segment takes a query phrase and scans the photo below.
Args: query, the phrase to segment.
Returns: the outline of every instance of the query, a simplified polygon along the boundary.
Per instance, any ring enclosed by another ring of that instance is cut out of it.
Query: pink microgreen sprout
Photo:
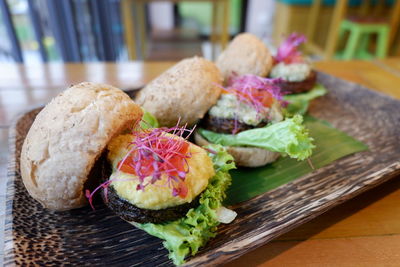
[[[172,195],[176,197],[186,198],[188,191],[185,181],[189,168],[188,160],[192,155],[189,150],[190,145],[187,140],[194,131],[195,127],[189,130],[185,126],[179,127],[179,121],[175,127],[167,128],[140,129],[138,126],[132,131],[133,141],[128,145],[129,151],[117,165],[117,170],[137,176],[139,183],[135,190],[144,190],[150,184],[155,184],[157,181],[166,179],[165,186],[171,187]],[[85,194],[90,204],[94,210],[92,202],[93,196],[102,187],[106,195],[108,186],[117,179],[111,179],[103,183],[91,192],[87,189]],[[183,138],[184,134],[187,137]],[[107,195],[105,199],[107,202]]]
[[[278,78],[274,79],[269,78],[265,78],[254,75],[245,75],[241,76],[232,76],[229,78],[227,87],[222,87],[224,92],[235,95],[238,101],[250,106],[257,112],[257,116],[261,116],[266,108],[270,108],[275,100],[281,102],[283,101],[280,86],[282,80]],[[232,134],[235,134],[237,131],[237,123],[238,119],[235,114],[235,126]]]
[[[278,62],[283,62],[286,64],[296,63],[300,63],[304,61],[304,60],[301,54],[297,49],[300,44],[306,41],[306,37],[303,35],[295,33],[293,33],[279,46],[275,60]]]

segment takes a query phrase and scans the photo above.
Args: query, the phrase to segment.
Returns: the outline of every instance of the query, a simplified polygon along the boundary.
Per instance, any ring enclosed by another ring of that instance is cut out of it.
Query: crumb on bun
[[[84,192],[84,185],[93,166],[111,139],[134,124],[142,115],[142,110],[121,90],[109,85],[84,82],[69,88],[60,94],[44,107],[34,121],[26,137],[21,151],[20,164],[21,175],[26,188],[31,196],[38,201],[46,208],[59,211],[82,207],[88,203]]]

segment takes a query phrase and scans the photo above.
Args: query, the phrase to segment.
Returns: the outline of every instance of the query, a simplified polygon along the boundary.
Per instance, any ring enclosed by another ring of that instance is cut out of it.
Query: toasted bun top
[[[240,75],[251,74],[264,77],[270,72],[273,63],[273,59],[270,52],[263,42],[259,38],[252,34],[248,33],[243,33],[236,36],[231,42],[225,50],[221,53],[216,62],[216,64],[220,70],[225,80],[229,78],[234,73]]]
[[[37,116],[30,129],[23,144],[20,161],[21,175],[24,183],[30,195],[45,207],[54,210],[65,210],[82,207],[87,204],[84,192],[84,185],[95,162],[101,154],[111,138],[130,127],[142,117],[142,110],[123,91],[109,85],[85,82],[69,88],[57,96],[48,104],[43,109]]]
[[[135,100],[140,105],[146,110],[153,114],[158,120],[161,126],[174,126],[180,118],[180,125],[186,124],[191,125],[203,117],[210,107],[214,105],[219,97],[221,90],[218,84],[222,84],[222,77],[219,70],[212,62],[200,57],[193,57],[181,61],[163,73],[151,82],[139,92]]]

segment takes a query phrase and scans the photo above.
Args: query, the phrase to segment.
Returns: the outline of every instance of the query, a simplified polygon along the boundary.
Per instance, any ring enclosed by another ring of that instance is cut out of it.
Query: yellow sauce
[[[197,196],[207,187],[209,179],[214,176],[215,173],[212,162],[205,150],[191,143],[188,149],[193,156],[188,159],[189,171],[186,175],[185,182],[188,188],[188,195],[184,198],[172,196],[172,189],[165,185],[166,181],[166,175],[162,176],[155,184],[149,184],[144,190],[136,190],[139,183],[137,176],[117,170],[117,164],[129,151],[129,144],[132,140],[133,136],[129,134],[119,136],[113,139],[108,146],[109,153],[108,160],[112,163],[113,169],[113,173],[110,178],[113,180],[111,184],[120,197],[128,201],[139,208],[156,210],[179,205],[186,203],[190,203]]]

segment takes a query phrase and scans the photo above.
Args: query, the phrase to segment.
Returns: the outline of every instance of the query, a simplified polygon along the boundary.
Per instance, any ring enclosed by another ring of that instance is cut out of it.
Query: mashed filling
[[[281,78],[285,80],[285,81],[294,82],[299,82],[303,81],[307,79],[311,72],[311,67],[309,64],[305,63],[298,63],[286,64],[283,62],[279,63],[273,67],[270,74],[271,78]]]
[[[275,99],[273,105],[269,108],[265,107],[260,113],[251,106],[244,102],[238,100],[236,96],[232,94],[222,94],[217,103],[209,110],[209,114],[215,117],[230,119],[235,119],[235,118],[239,121],[248,125],[256,126],[263,121],[267,121],[278,122],[284,119],[281,112],[279,103]]]
[[[139,181],[137,176],[117,170],[117,165],[129,151],[128,145],[132,140],[133,136],[129,134],[125,134],[113,139],[108,146],[108,160],[112,163],[113,169],[113,173],[110,178],[112,180],[111,184],[119,196],[134,205],[140,208],[157,210],[175,206],[190,202],[197,196],[207,187],[209,179],[215,175],[212,161],[205,150],[195,145],[190,143],[189,150],[192,155],[188,160],[189,167],[189,171],[186,175],[185,182],[188,188],[188,192],[185,198],[172,196],[172,189],[166,185],[166,176],[162,175],[162,179],[153,184],[146,186],[144,190],[136,190]]]

